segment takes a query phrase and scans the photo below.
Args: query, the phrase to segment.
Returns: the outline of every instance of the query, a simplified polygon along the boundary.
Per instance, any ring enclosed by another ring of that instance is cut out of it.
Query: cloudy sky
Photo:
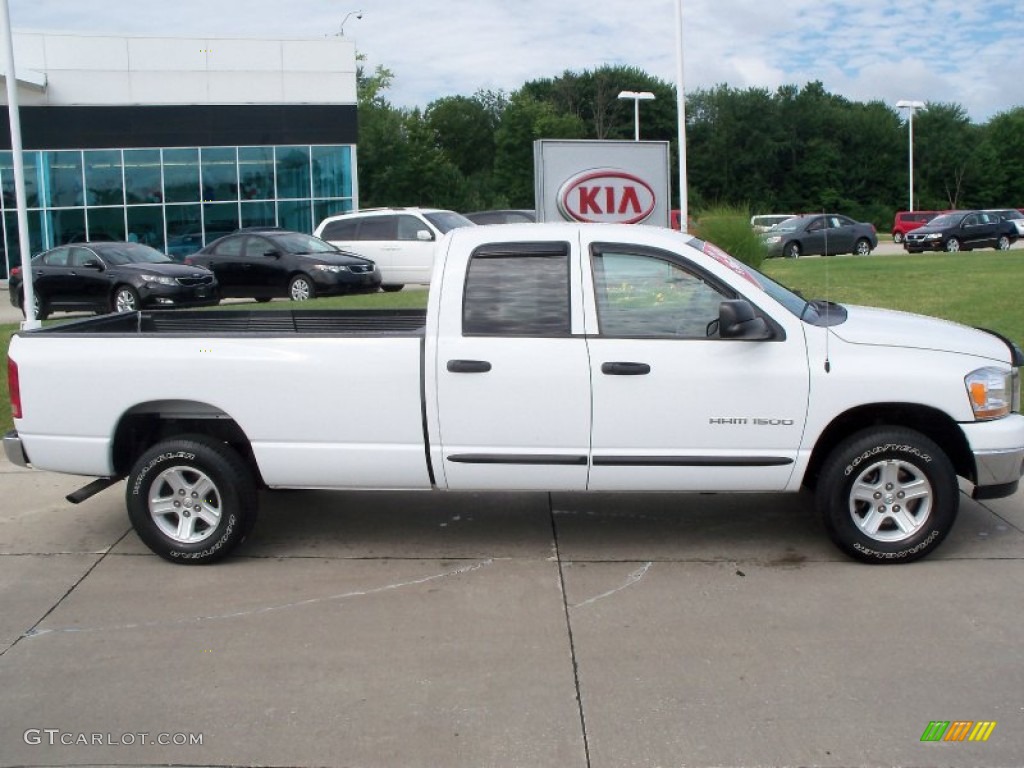
[[[528,80],[610,64],[636,66],[669,82],[676,82],[676,2],[683,3],[685,88],[689,90],[724,83],[737,88],[778,86],[820,80],[828,90],[858,101],[911,99],[961,104],[977,122],[1024,103],[1024,7],[1021,0],[634,0],[340,0],[16,0],[9,0],[12,27],[17,30],[62,31],[138,36],[295,38],[338,34],[342,20],[353,11],[343,29],[372,67],[382,63],[396,74],[389,98],[395,105],[424,107],[435,98],[485,89],[515,90]]]

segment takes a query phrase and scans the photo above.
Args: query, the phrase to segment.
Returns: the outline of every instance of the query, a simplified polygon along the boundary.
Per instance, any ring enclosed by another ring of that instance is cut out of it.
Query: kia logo
[[[653,188],[640,177],[624,171],[612,169],[589,170],[570,178],[560,189],[558,195],[559,212],[568,220],[596,223],[618,223],[633,224],[643,221],[653,213],[656,203],[656,198]]]

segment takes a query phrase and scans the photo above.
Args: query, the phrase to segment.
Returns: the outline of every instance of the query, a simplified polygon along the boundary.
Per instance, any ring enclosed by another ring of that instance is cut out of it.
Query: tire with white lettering
[[[914,430],[893,427],[867,429],[852,436],[836,447],[824,464],[816,490],[816,507],[833,542],[848,555],[863,562],[885,564],[910,562],[924,557],[936,549],[952,528],[958,511],[959,491],[955,471],[949,459],[936,443]]]
[[[256,522],[257,496],[252,474],[237,452],[225,444],[202,435],[190,435],[160,442],[141,455],[127,477],[126,502],[130,520],[137,534],[154,553],[175,563],[206,564],[222,559],[244,540]]]

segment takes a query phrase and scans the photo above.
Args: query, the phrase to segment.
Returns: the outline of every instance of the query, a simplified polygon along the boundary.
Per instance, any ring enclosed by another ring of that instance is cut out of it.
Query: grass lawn
[[[930,315],[997,331],[1024,346],[1024,251],[1012,250],[1007,252],[983,251],[954,254],[935,254],[857,257],[850,256],[794,260],[774,259],[765,261],[761,269],[771,277],[810,298],[827,298],[837,302],[889,308]]]
[[[930,315],[995,330],[1024,345],[1024,251],[1012,250],[1008,252],[983,251],[954,254],[813,258],[792,260],[774,259],[764,262],[763,269],[769,276],[811,298],[828,298],[837,302],[890,308]],[[405,290],[395,293],[317,299],[304,304],[301,308],[421,308],[426,306],[427,290]],[[5,374],[0,377],[0,432],[12,428],[7,378]],[[222,305],[227,309],[289,310],[297,306],[291,302],[279,300],[263,304],[248,303]],[[0,326],[0,349],[5,359],[10,337],[19,327],[13,324]],[[46,325],[61,321],[60,316]]]

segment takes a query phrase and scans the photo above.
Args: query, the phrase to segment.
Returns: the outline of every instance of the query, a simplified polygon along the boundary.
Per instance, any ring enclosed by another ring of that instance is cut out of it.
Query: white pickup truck
[[[19,333],[12,339],[8,363],[15,429],[3,439],[7,455],[17,464],[100,478],[68,498],[75,502],[125,477],[128,514],[138,534],[155,553],[178,563],[208,563],[239,545],[255,522],[260,488],[614,491],[793,492],[809,486],[830,537],[850,556],[868,562],[908,562],[934,551],[953,526],[959,501],[958,475],[971,482],[976,499],[1013,495],[1024,470],[1024,417],[1020,413],[1021,348],[993,333],[910,314],[803,299],[706,242],[669,230],[639,226],[554,224],[459,228],[441,240],[426,311],[143,312],[100,317]]]

